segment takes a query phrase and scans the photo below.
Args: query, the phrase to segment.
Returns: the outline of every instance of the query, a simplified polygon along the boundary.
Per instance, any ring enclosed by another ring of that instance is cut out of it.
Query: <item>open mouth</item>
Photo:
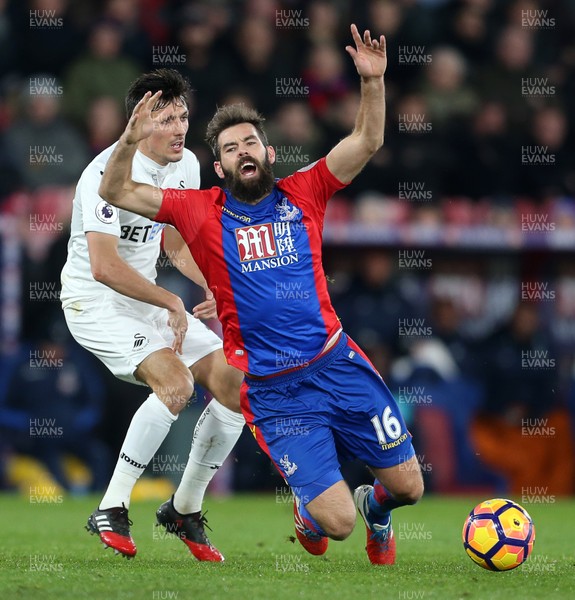
[[[170,147],[174,150],[178,151],[182,149],[184,144],[183,141],[179,141],[172,143]]]
[[[255,164],[255,163],[249,161],[245,161],[239,168],[240,174],[246,177],[251,177],[256,174],[257,168]]]

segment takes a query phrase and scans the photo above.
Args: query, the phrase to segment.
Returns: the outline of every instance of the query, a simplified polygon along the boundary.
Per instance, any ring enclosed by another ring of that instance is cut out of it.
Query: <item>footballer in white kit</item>
[[[157,262],[163,237],[166,250],[177,269],[205,289],[207,300],[194,308],[194,314],[204,318],[215,315],[213,296],[179,233],[174,229],[109,205],[98,194],[101,178],[115,145],[101,152],[87,167],[78,182],[74,199],[67,261],[62,271],[61,301],[68,326],[77,342],[101,360],[115,376],[126,381],[149,386],[151,393],[134,414],[122,445],[113,475],[98,508],[88,518],[86,529],[92,534],[97,534],[104,545],[130,559],[138,551],[131,536],[128,512],[133,487],[169,432],[171,426],[191,398],[196,381],[214,396],[197,421],[186,466],[174,495],[156,511],[157,522],[182,540],[197,560],[224,561],[223,555],[209,541],[204,528],[206,520],[201,510],[207,486],[234,446],[245,424],[240,408],[239,393],[243,374],[226,363],[219,337],[188,312],[178,296],[155,284]],[[140,76],[131,86],[125,98],[128,117],[145,94],[163,91],[152,112],[154,124],[150,137],[139,146],[132,163],[132,175],[137,181],[158,187],[182,189],[199,187],[199,165],[195,155],[183,147],[188,126],[189,83],[174,69],[158,69]]]
[[[153,283],[156,278],[156,262],[160,252],[162,235],[165,225],[109,205],[97,193],[101,176],[114,145],[101,152],[84,171],[77,186],[74,201],[67,261],[63,269],[61,299],[68,327],[78,343],[98,357],[117,378],[144,385],[132,375],[139,364],[150,354],[159,349],[172,346],[174,335],[167,323],[168,315],[166,310],[128,297],[95,280],[91,271],[86,232],[95,231],[118,237],[118,251],[122,259]],[[136,154],[133,165],[134,180],[164,188],[200,188],[199,164],[194,154],[185,148],[182,161],[160,166],[140,152]],[[188,329],[179,358],[187,367],[223,345],[220,338],[199,320],[188,314]]]

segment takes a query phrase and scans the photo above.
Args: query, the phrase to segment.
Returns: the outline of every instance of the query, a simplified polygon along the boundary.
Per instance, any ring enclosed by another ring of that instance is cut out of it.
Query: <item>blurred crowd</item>
[[[256,106],[266,115],[274,144],[288,149],[277,175],[290,172],[298,162],[321,155],[352,128],[358,100],[357,77],[343,47],[350,41],[349,22],[386,35],[389,60],[387,75],[388,124],[386,145],[349,190],[350,201],[366,189],[397,198],[400,182],[413,181],[415,172],[437,204],[445,197],[488,198],[509,201],[526,196],[540,202],[575,193],[573,114],[566,110],[575,90],[575,9],[570,2],[526,0],[509,1],[373,0],[352,3],[341,0],[262,0],[201,2],[180,0],[118,0],[74,2],[67,0],[31,0],[24,2],[3,0],[0,4],[0,131],[2,135],[2,165],[5,184],[12,188],[73,183],[84,162],[115,140],[124,123],[123,95],[130,82],[142,71],[161,66],[174,67],[190,78],[194,89],[189,145],[199,153],[207,181],[213,180],[202,132],[216,105],[239,99]],[[57,146],[62,164],[42,167],[30,164],[30,146]]]
[[[451,420],[441,425],[422,402],[406,402],[405,411],[433,428],[449,427],[462,459],[448,474],[432,473],[437,489],[447,489],[479,463],[466,463],[464,453],[476,455],[453,433],[460,405],[463,429],[484,414],[512,423],[573,412],[573,361],[575,354],[575,275],[568,251],[557,258],[548,251],[554,242],[572,252],[575,227],[575,3],[550,0],[309,0],[82,0],[0,0],[0,286],[2,353],[12,358],[22,344],[61,343],[58,352],[67,352],[57,295],[75,182],[88,161],[117,139],[126,121],[123,98],[128,86],[141,72],[161,67],[176,68],[191,80],[189,146],[200,159],[203,187],[217,184],[208,147],[203,141],[206,125],[217,105],[240,101],[258,108],[266,117],[270,142],[277,148],[276,176],[284,176],[320,157],[352,129],[359,100],[357,75],[344,49],[350,41],[349,23],[386,35],[388,56],[386,143],[356,180],[333,200],[328,212],[326,265],[333,276],[332,296],[346,329],[363,345],[398,395],[421,375],[428,389],[441,382],[464,386],[435,393],[450,400],[442,407]],[[91,400],[94,412],[83,422],[113,446],[119,441],[124,425],[142,397],[95,365],[96,375],[105,382],[106,394]],[[382,238],[411,231],[405,240],[417,247],[427,230],[442,230],[436,254],[411,255],[412,267],[402,265],[398,238]],[[4,408],[14,402],[12,376],[23,376],[14,360],[10,377],[0,372],[0,427],[8,423]],[[101,430],[111,412],[109,397],[119,389],[125,401],[117,431]],[[82,365],[77,365],[74,380],[43,382],[71,398],[82,390]],[[490,234],[476,242],[474,255],[457,253],[458,241],[467,244],[467,227],[482,226]],[[400,319],[430,327],[430,334],[399,335]],[[560,492],[574,492],[572,465],[564,465],[568,484]],[[535,234],[534,248],[527,247],[521,231]],[[475,444],[489,445],[477,424]],[[174,280],[191,303],[194,292]],[[498,465],[486,457],[484,465],[498,473]],[[343,252],[341,246],[351,241],[357,249]],[[445,465],[450,449],[436,460]]]

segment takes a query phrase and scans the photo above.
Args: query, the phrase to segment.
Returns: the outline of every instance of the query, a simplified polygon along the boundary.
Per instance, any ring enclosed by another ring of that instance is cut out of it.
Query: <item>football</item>
[[[464,524],[462,534],[464,548],[469,557],[478,565],[485,569],[493,571],[505,571],[513,569],[524,563],[532,552],[535,536],[535,528],[532,520],[528,513],[519,505],[511,500],[498,498],[484,501],[477,505],[469,514]]]

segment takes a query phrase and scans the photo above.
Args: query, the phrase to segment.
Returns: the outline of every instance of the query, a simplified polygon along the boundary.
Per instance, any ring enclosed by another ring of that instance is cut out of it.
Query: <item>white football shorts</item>
[[[63,309],[69,330],[76,341],[102,361],[113,374],[120,379],[141,385],[146,385],[134,377],[134,372],[146,357],[158,350],[172,347],[174,336],[168,324],[168,311],[164,309],[113,293],[104,293],[100,299],[79,300],[71,302]],[[218,336],[199,320],[187,312],[188,328],[182,347],[182,354],[175,355],[188,367],[214,351],[222,347],[222,341]]]

